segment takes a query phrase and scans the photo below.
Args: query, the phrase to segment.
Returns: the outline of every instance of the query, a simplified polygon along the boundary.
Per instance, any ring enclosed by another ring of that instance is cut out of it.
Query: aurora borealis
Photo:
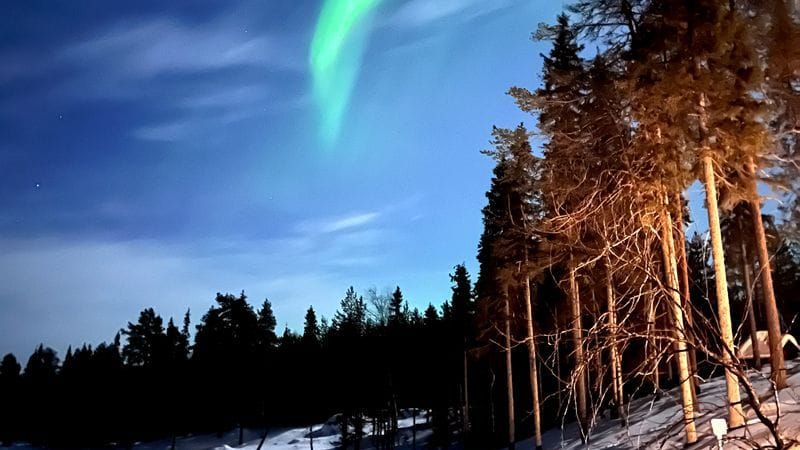
[[[106,341],[145,307],[153,307],[162,317],[180,319],[189,307],[195,325],[214,300],[215,292],[246,293],[254,305],[269,297],[280,325],[297,330],[309,305],[330,319],[345,290],[400,286],[413,308],[439,304],[451,295],[448,273],[462,261],[476,274],[475,252],[492,162],[478,152],[488,146],[492,125],[509,126],[529,120],[504,93],[512,85],[535,86],[538,55],[548,47],[528,40],[535,23],[554,19],[561,3],[518,0],[238,0],[222,1],[171,0],[51,2],[8,0],[0,17],[0,220],[0,353],[27,355],[41,342],[58,350]]]
[[[320,113],[320,136],[324,144],[332,144],[340,131],[360,69],[365,48],[370,31],[367,22],[371,12],[378,6],[381,0],[325,0],[319,16],[310,48],[309,57],[310,70],[313,80],[313,96]]]

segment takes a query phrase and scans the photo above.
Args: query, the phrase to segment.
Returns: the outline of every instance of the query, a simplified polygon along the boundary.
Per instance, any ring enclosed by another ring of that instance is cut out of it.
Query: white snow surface
[[[629,426],[624,428],[619,420],[599,419],[590,435],[587,444],[582,443],[577,425],[573,423],[564,424],[563,429],[550,429],[543,434],[543,448],[568,450],[589,449],[681,449],[686,448],[679,389],[666,391],[658,400],[653,397],[637,399],[627,406]],[[718,449],[716,439],[711,430],[710,419],[727,417],[725,379],[719,370],[716,377],[701,383],[701,392],[698,396],[699,411],[696,416],[698,442],[687,448],[696,449]],[[786,361],[788,376],[788,387],[779,392],[780,406],[779,429],[783,437],[800,440],[800,361]],[[754,448],[741,439],[750,439],[762,445],[774,443],[766,427],[760,423],[752,409],[746,405],[744,410],[748,420],[744,427],[729,431],[724,442],[724,450]],[[768,378],[770,367],[766,363],[761,373],[751,370],[749,376],[762,402],[762,410],[768,418],[775,420],[777,411],[775,395]],[[532,438],[517,443],[516,450],[536,449]],[[745,389],[739,389],[744,402],[746,395]]]
[[[627,405],[629,427],[623,427],[618,419],[598,418],[586,444],[582,443],[576,423],[565,423],[562,428],[547,430],[542,437],[544,450],[615,449],[674,449],[685,448],[679,390],[673,389],[661,394],[660,398],[650,397],[640,398]],[[702,383],[698,401],[700,408],[696,418],[699,441],[691,449],[717,449],[716,439],[711,431],[710,422],[711,418],[725,418],[727,414],[724,377],[717,376]],[[784,437],[800,441],[800,361],[787,361],[788,387],[779,392],[780,406],[779,428]],[[176,450],[225,450],[234,449],[257,450],[264,431],[244,429],[243,446],[238,446],[238,428],[219,435],[213,434],[181,437],[176,440]],[[261,450],[309,450],[311,441],[308,427],[300,428],[270,428]],[[752,448],[740,439],[745,437],[763,445],[773,443],[766,427],[759,422],[750,407],[744,406],[749,423],[741,429],[730,431],[724,444],[725,450]],[[763,372],[750,371],[750,377],[762,401],[762,410],[771,420],[777,416],[776,400],[768,379],[769,366],[765,365]],[[312,426],[314,450],[324,450],[340,448],[339,426],[334,416],[326,422]],[[398,422],[398,433],[395,449],[412,449],[412,413],[403,409]],[[423,410],[418,410],[416,418],[416,448],[424,449],[432,433]],[[134,450],[170,450],[171,439],[134,444]],[[370,438],[373,426],[367,421],[361,448],[367,450],[374,448]],[[530,438],[515,444],[518,450],[535,450],[534,439]],[[9,450],[39,450],[27,444],[15,444]],[[543,411],[544,416],[555,412]],[[742,389],[742,398],[747,393]]]

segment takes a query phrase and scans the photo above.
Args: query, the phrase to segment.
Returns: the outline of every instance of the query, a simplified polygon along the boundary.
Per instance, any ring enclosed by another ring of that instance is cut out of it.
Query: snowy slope
[[[543,435],[544,448],[570,450],[587,449],[645,449],[656,448],[673,449],[684,448],[679,392],[675,389],[657,399],[641,397],[628,406],[629,426],[623,429],[619,420],[599,419],[591,433],[588,445],[582,444],[575,423],[567,423],[560,429],[549,430]],[[718,376],[702,384],[698,401],[701,409],[697,418],[699,442],[690,448],[702,449],[716,448],[716,441],[710,429],[711,418],[726,418],[724,377]],[[789,387],[780,392],[780,427],[784,436],[800,440],[800,362],[787,361]],[[234,449],[257,450],[264,432],[246,429],[244,433],[244,445],[238,447],[238,430],[232,430],[220,436],[214,434],[183,437],[176,440],[176,450],[223,450]],[[311,441],[308,428],[270,429],[261,450],[291,450],[310,449]],[[746,437],[762,444],[768,443],[769,435],[765,427],[759,423],[749,423],[746,427],[729,432],[724,449],[753,448],[736,439]],[[313,426],[313,444],[315,450],[336,449],[340,441],[339,428],[335,419],[331,418],[326,423]],[[761,374],[754,371],[750,373],[760,397],[764,400],[764,412],[772,419],[776,414],[776,404],[767,377],[770,369],[767,365]],[[412,448],[412,418],[409,411],[403,410],[398,425],[399,432],[395,447],[399,450]],[[432,433],[423,411],[419,411],[416,420],[416,448],[424,448]],[[166,440],[135,444],[134,450],[170,450],[172,441]],[[373,448],[370,438],[371,424],[367,424],[364,429],[365,438],[361,448],[365,450]],[[536,448],[532,438],[516,444],[516,449],[527,450]],[[37,450],[29,445],[17,444],[11,450]],[[756,419],[753,411],[746,407],[747,419]]]
[[[643,449],[656,448],[673,449],[684,448],[679,390],[673,389],[659,399],[638,399],[629,406],[629,427],[623,428],[618,420],[602,420],[597,423],[587,446],[581,443],[577,426],[573,423],[567,424],[561,429],[548,430],[543,436],[543,449],[560,449],[569,450],[586,449]],[[710,422],[711,418],[725,418],[727,414],[724,377],[718,376],[702,384],[698,401],[701,410],[697,417],[699,442],[691,447],[699,449],[716,448],[716,439],[711,431]],[[789,387],[780,392],[781,413],[780,426],[784,436],[800,439],[800,364],[794,361],[787,361]],[[756,416],[750,408],[745,408],[749,424],[742,429],[730,431],[724,449],[753,448],[740,440],[746,437],[762,444],[768,443],[769,435],[766,428],[760,423],[753,423]],[[751,379],[761,399],[766,397],[762,410],[773,420],[776,415],[776,406],[767,377],[770,369],[767,364],[761,374],[751,370]],[[532,438],[517,444],[517,449],[527,450],[536,448]]]

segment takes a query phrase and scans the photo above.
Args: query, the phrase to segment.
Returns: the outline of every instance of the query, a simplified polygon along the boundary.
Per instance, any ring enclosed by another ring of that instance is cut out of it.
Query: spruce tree
[[[302,341],[305,346],[316,347],[319,345],[320,337],[320,329],[317,321],[316,314],[312,306],[310,306],[306,313],[304,321],[304,329],[302,337]]]
[[[277,323],[276,319],[272,310],[272,306],[269,300],[265,299],[261,307],[258,312],[258,316],[257,320],[259,337],[259,344],[262,348],[267,349],[274,347],[278,341],[275,331]]]
[[[16,358],[12,353],[7,353],[0,362],[0,383],[8,383],[12,380],[18,379],[20,375],[21,367]]]
[[[122,350],[122,354],[127,364],[131,366],[151,367],[162,362],[165,355],[166,341],[165,331],[163,325],[163,319],[151,308],[146,308],[141,312],[137,323],[128,323],[127,330],[123,330],[123,333],[126,337],[127,342]]]
[[[388,312],[389,310],[389,325],[396,327],[405,323],[406,315],[403,309],[404,303],[403,295],[398,285],[392,294],[392,295],[389,301]]]

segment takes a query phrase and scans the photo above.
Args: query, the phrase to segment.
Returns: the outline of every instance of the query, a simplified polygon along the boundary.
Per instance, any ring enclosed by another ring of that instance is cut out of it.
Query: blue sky
[[[476,245],[481,229],[480,214],[491,173],[491,161],[478,151],[488,146],[491,125],[510,126],[533,119],[519,112],[505,92],[510,85],[537,86],[544,44],[528,39],[538,22],[554,20],[562,2],[515,0],[385,0],[360,22],[356,77],[340,129],[333,143],[320,140],[320,110],[313,93],[308,53],[321,1],[59,2],[21,0],[4,3],[0,24],[0,268],[0,354],[11,350],[24,359],[40,341],[63,352],[67,346],[108,340],[144,307],[153,306],[163,317],[179,317],[190,307],[195,324],[213,302],[215,292],[246,292],[254,305],[269,297],[280,325],[298,329],[309,304],[329,318],[349,285],[359,290],[400,285],[412,306],[438,305],[450,296],[448,274],[456,263],[466,262],[474,279]]]

